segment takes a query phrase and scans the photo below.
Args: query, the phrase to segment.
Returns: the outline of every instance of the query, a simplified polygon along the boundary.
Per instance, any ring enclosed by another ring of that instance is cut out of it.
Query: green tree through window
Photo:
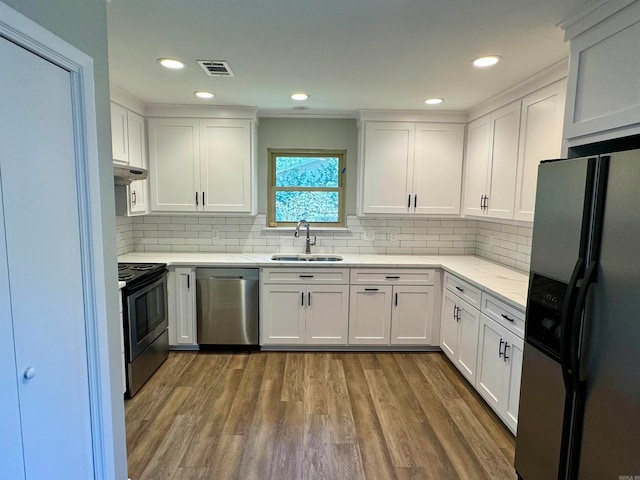
[[[336,226],[344,226],[344,197],[345,151],[331,151],[269,150],[269,226],[275,226],[296,223],[303,218],[310,222]]]

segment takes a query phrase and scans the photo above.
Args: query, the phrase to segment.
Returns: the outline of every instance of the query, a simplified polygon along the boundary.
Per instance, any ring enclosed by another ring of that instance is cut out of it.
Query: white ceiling
[[[352,112],[361,109],[422,110],[466,110],[518,83],[569,55],[557,24],[585,9],[590,0],[112,0],[107,4],[110,72],[110,82],[147,103],[252,106],[263,110],[292,112],[292,107],[301,105],[288,97],[295,91],[305,91],[312,96],[304,103],[309,113]],[[226,60],[235,74],[235,78],[208,77],[195,60]],[[470,65],[474,57],[497,53],[504,58],[495,68],[479,70]],[[167,71],[156,62],[161,57],[179,58],[187,64],[183,71]],[[217,96],[212,100],[199,100],[192,93],[198,90],[209,90]],[[423,102],[427,97],[444,97],[446,102],[436,107],[426,107]]]

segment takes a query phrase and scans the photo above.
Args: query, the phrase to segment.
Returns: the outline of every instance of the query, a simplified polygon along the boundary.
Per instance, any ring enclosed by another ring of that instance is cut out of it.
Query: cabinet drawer
[[[519,337],[524,339],[525,314],[507,304],[491,295],[483,292],[482,297],[481,311],[486,315]]]
[[[350,284],[378,284],[401,285],[434,285],[435,281],[435,270],[431,269],[425,269],[421,270],[413,269],[351,269]]]
[[[274,283],[281,284],[300,283],[323,284],[347,284],[349,279],[349,268],[339,269],[295,268],[265,268],[262,272],[261,279],[263,283]]]
[[[457,277],[445,272],[444,283],[445,288],[449,290],[467,302],[479,311],[481,302],[481,290],[464,281]]]

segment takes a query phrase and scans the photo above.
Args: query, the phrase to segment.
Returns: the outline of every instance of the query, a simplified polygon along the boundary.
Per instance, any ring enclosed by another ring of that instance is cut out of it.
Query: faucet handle
[[[318,237],[314,236],[313,242],[309,241],[309,243],[311,246],[315,246],[316,244],[316,238]]]

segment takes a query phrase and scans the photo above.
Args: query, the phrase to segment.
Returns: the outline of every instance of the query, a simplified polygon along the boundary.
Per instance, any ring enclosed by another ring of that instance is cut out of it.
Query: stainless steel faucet
[[[308,221],[303,219],[298,222],[294,233],[294,237],[298,238],[301,225],[304,224],[306,225],[306,239],[305,254],[310,254],[311,252],[310,246],[316,245],[316,235],[313,241],[310,240],[310,226]]]

